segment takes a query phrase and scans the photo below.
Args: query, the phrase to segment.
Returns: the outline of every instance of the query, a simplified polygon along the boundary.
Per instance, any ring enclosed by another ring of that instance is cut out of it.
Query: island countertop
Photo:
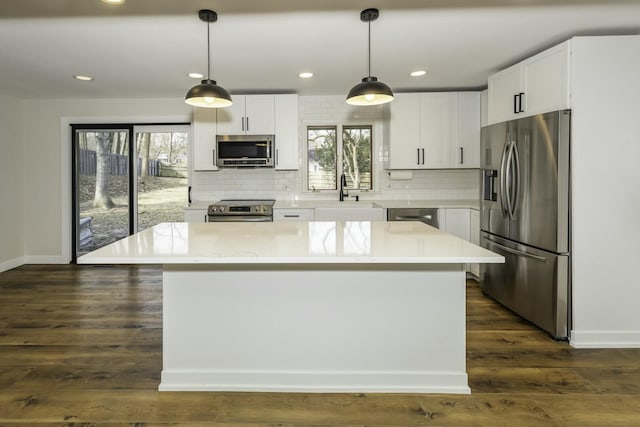
[[[78,264],[109,264],[113,263],[140,264],[363,264],[370,263],[415,264],[503,263],[503,257],[464,240],[419,222],[364,222],[285,222],[237,223],[162,223],[111,244],[78,258]]]

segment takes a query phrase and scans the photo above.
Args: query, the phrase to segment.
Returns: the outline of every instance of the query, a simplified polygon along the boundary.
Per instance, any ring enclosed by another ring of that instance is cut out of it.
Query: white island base
[[[163,280],[163,368],[159,391],[234,391],[470,393],[467,380],[465,357],[465,277],[461,264],[216,264],[198,265],[164,264]]]
[[[504,257],[419,222],[348,222],[163,223],[80,257],[78,263],[99,264],[110,263],[163,264],[163,367],[159,389],[177,391],[389,392],[432,393],[470,393],[466,374],[465,293],[465,263],[504,263]]]

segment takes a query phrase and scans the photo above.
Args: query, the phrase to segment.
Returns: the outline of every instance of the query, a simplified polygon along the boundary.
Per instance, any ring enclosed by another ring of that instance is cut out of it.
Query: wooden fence
[[[95,151],[91,150],[79,149],[79,170],[80,174],[91,175],[95,175],[97,163]],[[129,157],[125,155],[110,154],[110,175],[127,175],[129,172]],[[161,176],[161,162],[158,160],[149,160],[148,171],[148,176]],[[142,168],[142,158],[137,158],[137,172],[140,176]]]

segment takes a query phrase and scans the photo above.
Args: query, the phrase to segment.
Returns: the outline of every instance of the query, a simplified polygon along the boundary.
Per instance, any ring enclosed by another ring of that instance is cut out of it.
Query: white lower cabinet
[[[439,213],[440,229],[450,234],[454,235],[477,245],[479,244],[480,225],[479,216],[479,211],[475,209],[463,208],[440,208]],[[466,271],[477,277],[479,276],[479,264],[470,264],[466,266]]]
[[[307,209],[297,209],[277,208],[273,210],[273,221],[305,222],[314,221],[314,209],[309,208]]]
[[[470,212],[470,242],[479,246],[480,242],[480,225],[479,210],[471,209]],[[479,278],[480,271],[479,264],[470,264],[469,272]]]
[[[334,208],[330,207],[322,207],[320,208],[315,208],[315,221],[384,221],[386,218],[386,213],[384,208],[376,207],[338,207]]]
[[[184,209],[184,222],[207,222],[207,209]]]

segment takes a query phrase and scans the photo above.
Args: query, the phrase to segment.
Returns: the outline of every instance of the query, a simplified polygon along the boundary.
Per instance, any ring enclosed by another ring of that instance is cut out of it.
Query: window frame
[[[303,184],[304,188],[303,193],[312,194],[338,194],[339,190],[339,178],[343,170],[343,132],[345,128],[367,128],[370,130],[371,170],[371,189],[362,189],[348,188],[350,194],[373,193],[377,191],[376,186],[377,182],[375,178],[377,162],[376,134],[377,124],[375,120],[370,121],[338,123],[334,122],[333,123],[310,121],[305,121],[304,126],[305,156]],[[309,185],[309,161],[308,138],[308,132],[310,128],[336,128],[336,189],[319,189],[313,190]]]

